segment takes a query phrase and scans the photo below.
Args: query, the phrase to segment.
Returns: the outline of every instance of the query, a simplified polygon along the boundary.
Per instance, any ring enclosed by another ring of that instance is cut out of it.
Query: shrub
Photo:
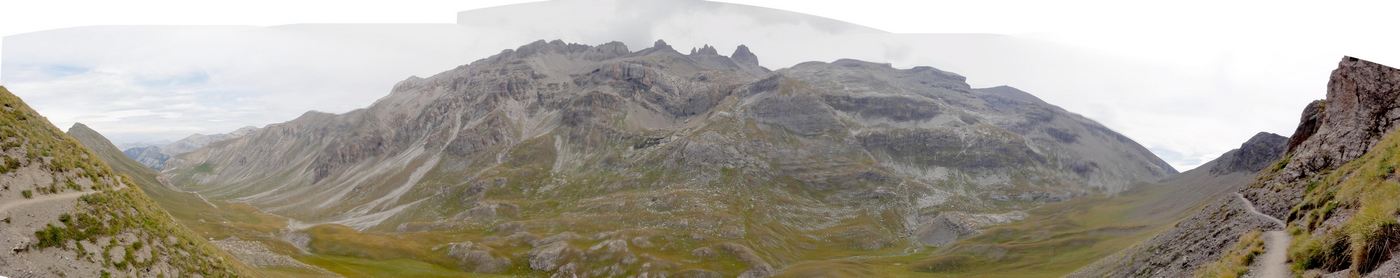
[[[44,248],[61,246],[66,240],[64,230],[48,223],[45,228],[35,232],[36,238],[39,240],[36,244],[37,247]]]
[[[33,192],[30,190],[25,190],[21,191],[21,193],[25,199],[31,199],[33,196]]]
[[[4,162],[5,168],[12,169],[16,169],[20,168],[22,163],[18,159],[12,158],[14,157],[5,156],[4,158]]]

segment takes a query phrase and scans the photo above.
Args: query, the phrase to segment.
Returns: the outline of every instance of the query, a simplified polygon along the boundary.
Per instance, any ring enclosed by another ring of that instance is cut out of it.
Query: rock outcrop
[[[1400,227],[1394,220],[1400,211],[1388,211],[1383,204],[1378,209],[1375,202],[1394,204],[1394,200],[1373,200],[1357,197],[1372,194],[1387,185],[1381,181],[1393,173],[1397,163],[1383,158],[1393,155],[1389,149],[1378,151],[1374,147],[1386,137],[1395,135],[1395,121],[1400,118],[1400,70],[1346,56],[1331,76],[1326,99],[1310,103],[1304,110],[1296,132],[1287,142],[1283,159],[1273,163],[1260,163],[1260,159],[1234,159],[1231,164],[1246,165],[1251,168],[1266,164],[1254,182],[1240,190],[1241,197],[1218,201],[1175,227],[1132,249],[1079,272],[1084,277],[1122,276],[1176,277],[1194,274],[1198,268],[1220,259],[1220,254],[1248,231],[1283,230],[1276,224],[1261,224],[1260,219],[1281,219],[1304,235],[1292,237],[1294,241],[1305,241],[1289,249],[1290,260],[1309,269],[1310,275],[1329,273],[1342,276],[1351,274],[1390,277],[1400,273],[1388,272],[1395,263],[1390,255],[1400,250],[1392,242],[1400,241]],[[1354,217],[1364,207],[1371,207],[1372,216],[1358,221],[1380,220],[1376,223],[1358,224]],[[1268,218],[1241,212],[1241,204],[1251,204]],[[1238,150],[1231,153],[1275,153],[1274,147],[1260,147],[1253,151]],[[1340,232],[1343,226],[1353,227],[1345,235]],[[1259,141],[1277,142],[1282,141],[1275,138]],[[1234,166],[1214,165],[1223,170]],[[1362,172],[1379,171],[1379,176]],[[1353,192],[1344,195],[1338,191]]]
[[[1298,144],[1290,149],[1293,159],[1280,174],[1281,181],[1285,182],[1298,180],[1322,170],[1332,168],[1363,155],[1385,135],[1392,131],[1400,117],[1400,70],[1352,57],[1345,57],[1334,71],[1328,84],[1328,93],[1325,101],[1312,103],[1305,109],[1298,133],[1290,140]]]
[[[737,62],[742,63],[754,65],[759,65],[759,61],[756,55],[750,51],[748,47],[744,45],[738,45],[736,50],[729,56]]]
[[[1285,220],[1291,208],[1302,200],[1306,186],[1282,186],[1298,183],[1315,177],[1318,173],[1333,169],[1366,153],[1385,135],[1394,130],[1396,122],[1400,117],[1400,70],[1352,57],[1345,57],[1331,75],[1326,99],[1310,103],[1303,112],[1297,132],[1290,138],[1289,159],[1273,178],[1262,182],[1265,186],[1246,191],[1246,196],[1260,204],[1263,212]]]
[[[1257,172],[1269,166],[1280,158],[1287,149],[1288,137],[1266,132],[1260,132],[1241,145],[1238,149],[1232,150],[1222,155],[1210,169],[1213,174],[1223,174],[1235,172]]]

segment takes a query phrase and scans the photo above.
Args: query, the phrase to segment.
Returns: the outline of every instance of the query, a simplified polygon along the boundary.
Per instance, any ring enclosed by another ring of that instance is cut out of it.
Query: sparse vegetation
[[[220,252],[172,221],[168,215],[133,186],[118,190],[113,186],[126,180],[116,175],[112,169],[75,139],[55,128],[12,94],[0,86],[0,101],[6,108],[0,112],[0,141],[5,152],[0,154],[5,160],[0,166],[9,169],[38,167],[51,175],[51,183],[20,192],[26,198],[34,198],[34,193],[53,194],[66,190],[81,191],[84,183],[91,182],[91,187],[99,191],[79,197],[72,212],[59,214],[56,223],[47,224],[33,232],[36,239],[29,248],[41,249],[56,248],[76,253],[76,258],[96,263],[89,252],[100,251],[102,269],[100,273],[88,273],[82,275],[112,276],[111,270],[143,269],[162,262],[187,276],[230,277],[245,273],[235,264],[223,258]],[[151,256],[144,260],[138,260],[136,250],[147,250]],[[115,259],[110,255],[114,249],[124,253]],[[102,250],[93,250],[83,244],[92,244]],[[117,238],[135,239],[123,242]]]
[[[41,167],[52,172],[61,173],[87,178],[115,176],[110,167],[97,160],[95,155],[78,142],[50,124],[3,87],[0,87],[0,103],[6,104],[7,109],[0,110],[0,141],[6,152],[16,149],[24,154],[23,158],[3,155],[3,172],[8,172],[26,165],[42,163]]]
[[[133,188],[84,195],[80,200],[81,209],[74,214],[63,214],[58,219],[62,226],[49,225],[34,234],[39,239],[34,248],[66,248],[67,243],[83,241],[94,241],[100,238],[108,238],[101,253],[105,264],[123,271],[130,267],[147,267],[161,260],[187,273],[213,274],[217,276],[232,276],[236,273],[233,266],[218,256],[208,255],[201,256],[181,255],[175,254],[218,254],[215,249],[177,226]],[[152,254],[166,254],[141,261],[135,259],[135,252],[149,247],[141,240],[158,240],[172,235],[178,239],[172,244],[148,246],[157,250]],[[126,246],[117,241],[116,237],[123,234],[137,235],[138,240]],[[114,248],[122,252],[122,261],[112,261],[110,255]]]
[[[1289,255],[1295,270],[1318,269],[1333,271],[1346,269],[1359,274],[1366,274],[1387,258],[1400,239],[1400,224],[1397,220],[1400,210],[1400,184],[1392,178],[1400,158],[1400,136],[1392,132],[1366,154],[1308,183],[1304,200],[1291,211],[1289,218],[1296,220],[1297,225],[1290,230],[1295,236]],[[1339,211],[1351,211],[1349,217],[1339,224],[1329,224],[1329,220],[1337,216]]]
[[[1264,240],[1260,231],[1251,231],[1251,232],[1241,235],[1240,239],[1215,262],[1200,269],[1196,276],[1201,277],[1224,278],[1232,278],[1243,277],[1249,270],[1249,266],[1254,262],[1255,258],[1265,251]]]

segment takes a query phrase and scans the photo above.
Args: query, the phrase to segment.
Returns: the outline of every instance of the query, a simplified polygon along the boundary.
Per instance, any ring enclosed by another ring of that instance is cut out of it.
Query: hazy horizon
[[[1218,50],[1188,42],[1171,53],[1140,47],[1132,54],[1135,42],[1101,43],[1092,48],[1069,42],[1096,42],[1084,33],[986,34],[898,34],[831,19],[766,8],[701,1],[665,1],[648,4],[616,0],[570,0],[501,6],[459,12],[456,23],[422,24],[300,24],[264,27],[242,26],[91,26],[5,36],[0,80],[63,128],[79,121],[105,133],[118,144],[177,140],[194,133],[221,133],[245,126],[260,126],[287,121],[307,111],[341,113],[368,106],[398,81],[411,76],[427,76],[537,40],[559,39],[588,45],[620,40],[636,51],[661,38],[682,52],[708,44],[727,55],[740,43],[750,47],[763,65],[774,70],[803,62],[850,58],[886,63],[902,68],[929,66],[965,75],[974,87],[1012,86],[1097,121],[1136,140],[1181,171],[1213,159],[1261,130],[1289,136],[1303,104],[1324,97],[1327,73],[1344,54],[1380,62],[1397,61],[1395,57],[1370,57],[1321,44],[1298,45],[1309,36],[1285,36],[1265,32],[1249,35],[1252,40],[1221,40],[1219,34],[1203,34],[1198,39],[1218,43]],[[1288,46],[1247,52],[1239,50],[1265,45]],[[600,19],[589,14],[624,15]]]

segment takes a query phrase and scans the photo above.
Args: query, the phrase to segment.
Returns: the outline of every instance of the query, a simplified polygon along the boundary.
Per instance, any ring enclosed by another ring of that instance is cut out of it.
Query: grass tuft
[[[1240,240],[1232,247],[1218,260],[1200,269],[1197,273],[1196,277],[1236,278],[1242,277],[1249,271],[1249,267],[1259,255],[1265,251],[1264,242],[1261,231],[1251,231],[1251,232],[1241,235]]]

